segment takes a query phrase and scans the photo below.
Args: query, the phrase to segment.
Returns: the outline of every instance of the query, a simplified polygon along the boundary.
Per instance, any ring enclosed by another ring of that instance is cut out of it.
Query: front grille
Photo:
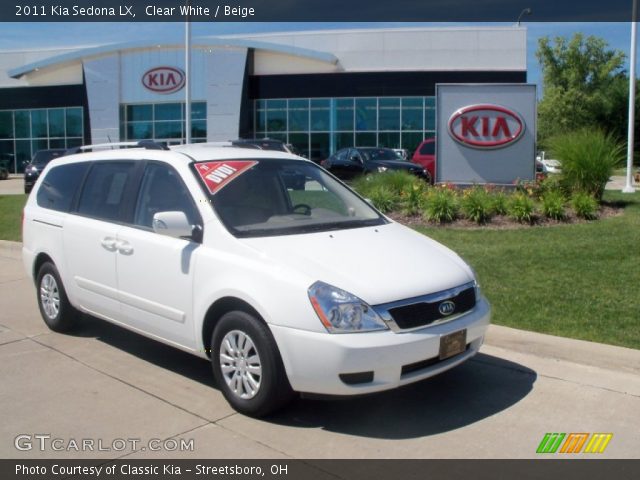
[[[429,325],[444,318],[456,316],[466,312],[474,308],[476,301],[475,288],[472,286],[455,295],[445,298],[440,298],[436,301],[430,302],[424,301],[388,309],[389,313],[400,329],[410,329]],[[440,306],[446,301],[453,302],[455,306],[451,312],[446,315],[440,312]]]

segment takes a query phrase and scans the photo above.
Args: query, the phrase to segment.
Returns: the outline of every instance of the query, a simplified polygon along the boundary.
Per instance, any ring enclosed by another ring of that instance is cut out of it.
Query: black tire
[[[58,332],[66,332],[72,329],[76,325],[77,312],[74,307],[70,304],[58,272],[54,264],[50,262],[46,262],[39,269],[36,282],[38,306],[42,317],[47,326],[52,330]]]
[[[24,192],[25,194],[29,194],[31,192],[32,188],[31,186],[26,186],[25,184],[24,188]]]
[[[214,377],[224,396],[234,409],[241,413],[254,417],[262,417],[274,412],[289,402],[293,396],[275,340],[266,324],[248,313],[241,311],[232,311],[222,316],[213,332],[211,345],[212,351],[211,358]],[[234,349],[232,343],[244,339],[250,340],[241,344],[246,350],[244,354],[241,348]],[[260,368],[260,374],[256,373],[257,364]],[[227,371],[223,374],[223,361]],[[235,350],[235,355],[225,354]],[[225,355],[226,360],[221,359],[221,355]],[[235,383],[236,389],[231,386]]]

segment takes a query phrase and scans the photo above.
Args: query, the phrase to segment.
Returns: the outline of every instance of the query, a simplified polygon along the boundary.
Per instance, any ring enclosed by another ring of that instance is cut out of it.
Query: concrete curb
[[[0,240],[0,256],[8,257],[9,258],[16,259],[20,260],[22,258],[21,254],[22,250],[22,242],[17,242],[2,240]]]
[[[491,325],[485,338],[486,345],[510,350],[545,358],[568,361],[574,363],[640,375],[640,350],[574,339],[555,336],[495,325]]]

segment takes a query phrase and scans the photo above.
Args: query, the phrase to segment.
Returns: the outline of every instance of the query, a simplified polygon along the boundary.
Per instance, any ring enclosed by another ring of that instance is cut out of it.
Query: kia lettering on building
[[[482,149],[493,149],[505,147],[517,141],[524,132],[525,126],[524,122],[518,113],[503,106],[488,104],[465,106],[454,112],[448,123],[448,131],[452,138],[460,144],[470,147]]]
[[[146,71],[142,77],[142,83],[145,88],[155,93],[168,94],[176,92],[182,89],[185,83],[185,75],[182,70],[174,67],[163,66],[161,67],[156,67]]]

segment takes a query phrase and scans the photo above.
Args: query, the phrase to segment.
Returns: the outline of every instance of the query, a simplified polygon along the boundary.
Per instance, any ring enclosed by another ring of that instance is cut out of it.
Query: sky
[[[136,23],[98,23],[94,22],[82,23],[61,23],[0,23],[0,50],[16,50],[38,48],[52,48],[64,46],[86,46],[127,41],[165,41],[169,38],[184,38],[184,24],[179,22],[167,23],[140,22]],[[603,37],[611,47],[622,51],[629,57],[631,23],[540,23],[523,21],[522,25],[527,28],[527,58],[528,82],[540,85],[541,81],[540,70],[535,55],[539,38],[546,36],[561,36],[570,37],[576,32]],[[436,24],[414,23],[296,23],[292,22],[276,23],[243,22],[225,23],[215,23],[193,22],[192,27],[193,36],[305,30],[369,28],[386,28],[422,26],[497,25],[509,26],[509,24]]]

